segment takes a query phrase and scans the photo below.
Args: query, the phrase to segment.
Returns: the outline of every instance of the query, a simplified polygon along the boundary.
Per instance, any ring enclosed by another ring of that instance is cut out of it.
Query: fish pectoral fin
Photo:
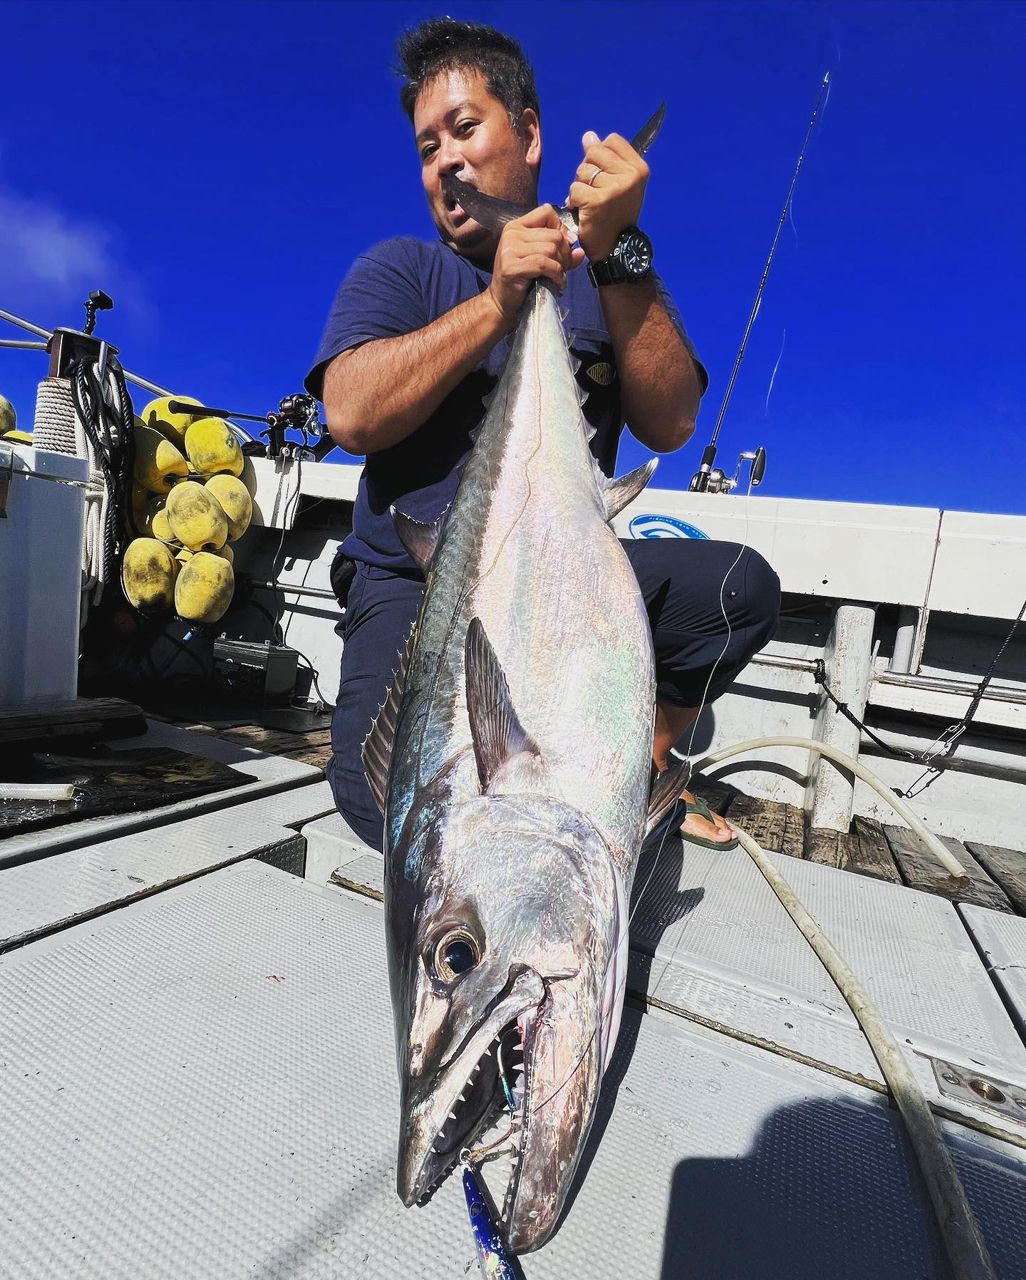
[[[645,833],[646,837],[660,824],[680,797],[689,780],[691,771],[690,761],[684,759],[656,776],[651,789]]]
[[[479,779],[483,793],[487,793],[496,778],[511,761],[522,756],[534,757],[540,764],[540,751],[522,725],[512,704],[505,675],[479,618],[470,619],[465,644],[465,661],[468,714]],[[516,771],[521,773],[527,762],[520,760]]]
[[[387,782],[398,720],[398,714],[416,635],[415,623],[400,656],[399,664],[387,695],[362,746],[361,756],[368,784],[380,811],[384,814]]]
[[[428,523],[419,521],[392,506],[390,510],[397,533],[404,547],[421,570],[426,573],[442,536],[448,515],[448,507],[434,522]]]
[[[606,482],[604,489],[608,520],[612,519],[641,493],[648,484],[658,465],[658,458],[653,457],[648,462],[619,478]]]

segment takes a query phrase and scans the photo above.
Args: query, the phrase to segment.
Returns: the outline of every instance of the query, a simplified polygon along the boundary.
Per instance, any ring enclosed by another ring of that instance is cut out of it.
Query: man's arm
[[[464,377],[475,368],[506,331],[505,321],[486,291],[456,307],[423,328],[406,335],[371,341],[337,356],[325,370],[323,398],[328,430],[333,440],[349,453],[363,455],[396,445],[423,424]]]
[[[634,437],[657,453],[671,452],[683,446],[693,435],[702,389],[695,363],[665,307],[653,281],[604,286],[598,291],[612,341],[621,387],[621,400],[625,419]]]
[[[584,257],[580,251],[572,253],[552,206],[543,206],[506,225],[498,242],[490,287],[414,333],[371,341],[339,355],[326,367],[323,398],[329,434],[348,452],[361,455],[387,448],[408,437],[429,418],[445,398],[515,324],[520,308],[533,281],[544,276],[563,289],[567,271]]]
[[[625,416],[630,429],[641,442],[659,453],[679,449],[693,434],[702,388],[695,362],[661,301],[654,281],[603,286],[598,291],[614,349]],[[568,196],[568,203],[579,211],[580,243],[591,260],[600,261],[610,254],[621,231],[639,220],[649,168],[626,140],[614,133],[601,142],[595,133],[584,134],[585,156]]]

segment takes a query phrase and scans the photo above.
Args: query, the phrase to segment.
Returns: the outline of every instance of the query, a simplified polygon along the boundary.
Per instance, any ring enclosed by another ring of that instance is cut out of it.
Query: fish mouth
[[[493,1016],[450,1061],[432,1092],[437,1117],[439,1100],[453,1095],[441,1124],[407,1126],[408,1143],[400,1160],[399,1193],[407,1205],[426,1202],[459,1162],[478,1166],[502,1157],[495,1175],[506,1179],[501,1198],[500,1222],[510,1248],[519,1253],[536,1249],[548,1239],[559,1220],[589,1126],[598,1084],[595,1067],[594,1036],[570,1037],[575,1045],[569,1057],[553,1055],[553,1038],[559,1038],[559,1028],[573,1018],[576,973],[542,979],[531,972],[540,989],[540,998],[512,1013],[509,1000],[503,1000]]]
[[[408,1206],[428,1199],[460,1159],[474,1159],[475,1145],[509,1106],[508,1098],[526,1097],[527,1062],[523,1047],[546,996],[546,982],[536,972],[529,969],[518,974],[507,996],[500,1000],[493,1012],[442,1064],[432,1084],[407,1107],[398,1173],[398,1193]]]
[[[470,220],[470,216],[459,203],[450,181],[445,180],[451,175],[445,174],[441,180],[443,206],[455,226],[461,225],[465,222]],[[464,185],[478,191],[477,185],[466,178],[460,177]]]

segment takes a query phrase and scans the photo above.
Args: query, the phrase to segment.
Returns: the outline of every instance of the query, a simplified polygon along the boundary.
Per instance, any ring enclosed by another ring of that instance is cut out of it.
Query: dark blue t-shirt
[[[471,434],[486,413],[481,399],[494,388],[511,347],[507,337],[446,397],[426,422],[398,445],[367,455],[354,510],[353,531],[342,544],[343,552],[365,565],[392,571],[413,571],[414,565],[396,534],[389,509],[392,504],[419,521],[432,522],[453,501],[462,467],[472,448]],[[382,242],[357,258],[337,293],[314,365],[304,382],[309,393],[322,399],[324,370],[334,357],[366,342],[414,332],[486,289],[492,274],[441,243],[402,237]],[[613,351],[598,295],[583,267],[570,272],[562,302],[571,350],[582,361],[576,377],[588,394],[583,413],[596,430],[590,447],[605,474],[612,475],[623,421]],[[672,300],[659,283],[660,296],[690,351],[694,353]]]

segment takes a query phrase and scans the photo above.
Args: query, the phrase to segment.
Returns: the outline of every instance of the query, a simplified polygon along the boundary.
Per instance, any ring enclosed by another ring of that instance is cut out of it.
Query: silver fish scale
[[[469,619],[478,616],[504,670],[517,716],[538,745],[557,792],[632,855],[638,846],[648,797],[654,685],[650,630],[636,578],[608,522],[556,301],[551,289],[538,285],[528,301],[511,354],[461,482],[429,580],[406,684],[393,754],[387,825],[393,848],[417,791],[431,784],[448,763],[463,754],[452,779],[452,800],[470,799],[480,794],[465,699],[464,645]],[[631,866],[619,867],[629,887]]]

